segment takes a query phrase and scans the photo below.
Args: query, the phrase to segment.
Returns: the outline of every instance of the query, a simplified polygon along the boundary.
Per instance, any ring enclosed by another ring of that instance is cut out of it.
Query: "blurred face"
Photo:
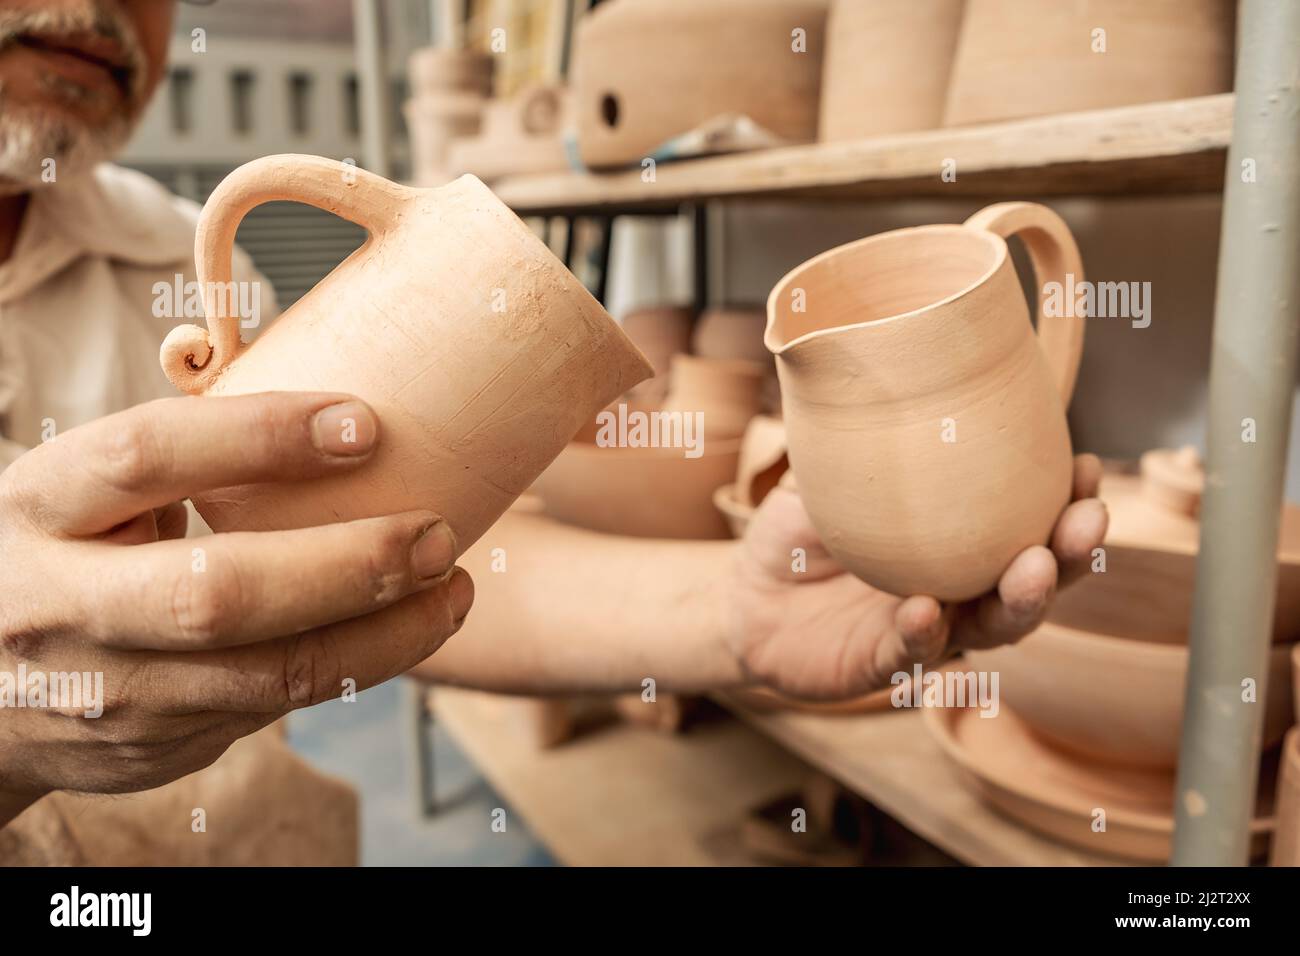
[[[162,76],[174,9],[173,0],[0,0],[0,194],[21,192],[42,184],[46,159],[54,159],[57,177],[74,174],[106,159],[124,145]]]

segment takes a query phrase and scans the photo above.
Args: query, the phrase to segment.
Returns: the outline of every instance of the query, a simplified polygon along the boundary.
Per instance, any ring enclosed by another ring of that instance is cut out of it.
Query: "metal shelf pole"
[[[1279,521],[1296,374],[1297,326],[1300,315],[1300,42],[1300,3],[1241,0],[1233,133],[1227,164],[1210,377],[1206,477],[1190,645],[1191,653],[1175,803],[1174,865],[1246,865],[1249,853],[1249,825],[1255,802],[1268,657],[1272,628]],[[1244,701],[1243,681],[1255,680],[1259,702]]]

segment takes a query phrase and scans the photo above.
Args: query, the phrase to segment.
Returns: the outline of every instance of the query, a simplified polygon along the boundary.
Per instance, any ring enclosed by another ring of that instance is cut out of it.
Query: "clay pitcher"
[[[517,217],[472,175],[431,191],[403,187],[354,167],[318,157],[287,155],[260,159],[238,168],[220,184],[203,209],[196,236],[197,277],[204,290],[208,329],[179,326],[163,342],[160,361],[173,384],[186,393],[219,396],[275,390],[319,390],[352,393],[370,403],[380,419],[381,438],[372,461],[345,475],[302,482],[225,489],[196,496],[193,503],[215,531],[295,528],[413,509],[432,509],[448,519],[462,550],[474,542],[546,468],[583,424],[610,401],[651,374],[649,365],[598,303]],[[219,292],[231,278],[231,249],[237,227],[251,208],[276,199],[315,205],[365,227],[368,240],[249,345]]]
[[[1072,308],[1040,310],[1036,337],[1004,238],[1018,233],[1029,251],[1044,307],[1051,282],[1082,281],[1082,263],[1066,224],[1051,209],[1025,202],[989,206],[961,225],[936,225],[899,230],[859,240],[811,259],[786,275],[770,294],[765,342],[777,358],[787,425],[790,461],[803,500],[825,545],[846,568],[872,585],[895,595],[928,594],[944,600],[967,600],[991,589],[1016,553],[1046,541],[1072,490],[1072,452],[1065,416],[1082,349],[1083,321]]]

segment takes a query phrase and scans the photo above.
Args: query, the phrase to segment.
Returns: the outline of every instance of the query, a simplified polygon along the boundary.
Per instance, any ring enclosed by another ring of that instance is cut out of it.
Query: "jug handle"
[[[1024,243],[1032,264],[1039,296],[1036,324],[1039,343],[1057,384],[1063,404],[1068,407],[1075,385],[1084,339],[1084,317],[1074,315],[1073,302],[1067,303],[1064,315],[1048,315],[1045,306],[1048,299],[1046,288],[1049,282],[1060,282],[1062,289],[1068,287],[1066,277],[1071,275],[1075,286],[1084,280],[1081,257],[1072,234],[1063,219],[1047,206],[1027,202],[1006,202],[988,206],[966,219],[965,226],[987,230],[1005,239],[1017,234]]]
[[[163,369],[172,384],[184,393],[203,393],[245,346],[240,336],[239,315],[222,316],[224,303],[213,294],[231,286],[233,241],[239,225],[248,212],[267,201],[286,200],[300,202],[331,212],[366,229],[372,239],[392,226],[400,217],[401,206],[413,191],[353,165],[316,156],[287,154],[264,157],[242,165],[227,176],[212,193],[200,214],[195,239],[197,281],[202,289],[207,329],[192,324],[175,327],[165,338],[159,355]]]

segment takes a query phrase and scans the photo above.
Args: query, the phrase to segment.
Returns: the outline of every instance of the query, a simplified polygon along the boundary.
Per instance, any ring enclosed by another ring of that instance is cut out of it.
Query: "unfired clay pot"
[[[774,359],[762,342],[767,315],[763,306],[724,306],[709,308],[702,313],[695,325],[690,352],[703,358],[726,359],[742,359],[754,362],[763,367],[764,375],[761,396],[762,410],[772,414],[780,414],[780,392]]]
[[[448,520],[462,549],[472,544],[538,476],[597,410],[651,373],[649,365],[603,309],[524,224],[473,176],[434,190],[408,189],[354,167],[318,157],[288,155],[263,158],[236,169],[211,195],[200,218],[195,242],[199,283],[230,283],[233,235],[247,211],[266,201],[296,200],[336,213],[368,229],[367,241],[249,345],[241,342],[238,317],[221,318],[215,296],[207,296],[208,329],[182,325],[169,333],[161,349],[161,365],[173,384],[186,393],[214,396],[277,390],[322,390],[355,394],[375,408],[383,432],[372,461],[345,475],[201,493],[192,500],[215,531],[297,528],[412,509],[434,508]]]
[[[1190,624],[1200,530],[1198,514],[1205,475],[1196,449],[1188,447],[1177,450],[1158,449],[1143,454],[1137,475],[1108,470],[1101,481],[1099,495],[1108,507],[1109,524],[1104,546],[1104,572],[1094,558],[1092,573],[1087,573],[1059,594],[1048,615],[1051,621],[1072,628],[1139,640],[1186,644]],[[1300,508],[1286,503],[1281,515],[1273,641],[1277,642],[1300,641]]]
[[[596,167],[637,163],[671,139],[726,114],[741,114],[777,136],[794,142],[815,140],[827,0],[609,0],[582,19],[577,30],[573,80],[580,156],[585,165]],[[804,30],[805,52],[797,52],[795,30]]]
[[[689,306],[663,305],[639,308],[629,312],[622,318],[622,328],[629,338],[647,358],[654,369],[654,377],[638,385],[633,392],[638,404],[659,406],[668,393],[670,363],[674,355],[689,352],[695,313]]]
[[[564,523],[601,532],[637,537],[679,539],[725,539],[731,537],[730,526],[713,504],[713,491],[734,479],[740,451],[740,438],[706,439],[701,457],[686,458],[681,448],[600,447],[595,441],[597,430],[594,421],[583,428],[535,483],[533,490],[542,499],[546,513]]]
[[[1277,824],[1270,855],[1270,866],[1300,867],[1300,728],[1293,728],[1287,735],[1283,747],[1276,799]]]
[[[844,141],[890,133],[930,129],[940,126],[965,0],[834,0],[828,21],[820,116],[819,138],[824,141]]]
[[[668,391],[662,410],[687,414],[702,412],[705,434],[711,438],[733,438],[742,435],[750,420],[761,411],[763,375],[762,366],[743,360],[709,359],[679,354],[671,359]]]
[[[1156,769],[1173,769],[1178,761],[1188,660],[1186,646],[1135,641],[1084,632],[1046,623],[1017,643],[988,650],[966,652],[969,665],[978,671],[999,672],[1001,701],[1047,740],[1080,755],[1110,764]],[[1243,703],[1239,706],[1264,708],[1263,749],[1275,746],[1292,722],[1289,646],[1273,646],[1268,675],[1256,675],[1261,685],[1267,679],[1267,688],[1259,703]]]
[[[459,139],[451,144],[447,157],[448,166],[456,173],[472,173],[488,182],[509,175],[521,175],[563,171],[569,168],[563,137],[563,128],[567,111],[567,90],[557,85],[536,85],[521,91],[509,99],[489,101],[484,114],[481,131],[478,135]]]
[[[1048,208],[1024,202],[990,205],[961,225],[938,225],[898,230],[858,241],[817,256],[786,275],[771,292],[766,344],[777,356],[791,461],[804,502],[824,544],[843,566],[872,585],[895,595],[928,594],[944,600],[965,600],[990,590],[1020,550],[1045,543],[1072,490],[1072,452],[1064,411],[1072,393],[1083,340],[1083,318],[1039,314],[1036,337],[1004,236],[1020,235],[1033,261],[1037,287],[1083,276],[1079,254],[1066,224]]]
[[[1202,96],[1232,91],[1235,0],[1071,0],[1065,3],[1044,3],[1040,0],[966,0],[945,117],[948,126]],[[1102,37],[1094,31],[1104,30],[1104,52],[1096,52]]]
[[[925,724],[947,755],[961,768],[976,791],[999,811],[1038,831],[1089,852],[1149,863],[1167,863],[1171,853],[1174,822],[1173,802],[1176,777],[1170,771],[1098,766],[1094,760],[1079,758],[1048,745],[1006,707],[994,718],[985,718],[974,708],[927,708],[922,711]],[[1261,798],[1250,826],[1252,858],[1265,855],[1273,824],[1272,809],[1274,781],[1266,760],[1258,792]],[[1105,830],[1093,829],[1098,808],[1105,810]]]
[[[478,133],[487,99],[474,92],[450,91],[429,93],[406,102],[403,108],[410,139],[413,177],[416,184],[423,187],[434,187],[443,185],[452,179],[448,158],[452,143],[459,138]]]

